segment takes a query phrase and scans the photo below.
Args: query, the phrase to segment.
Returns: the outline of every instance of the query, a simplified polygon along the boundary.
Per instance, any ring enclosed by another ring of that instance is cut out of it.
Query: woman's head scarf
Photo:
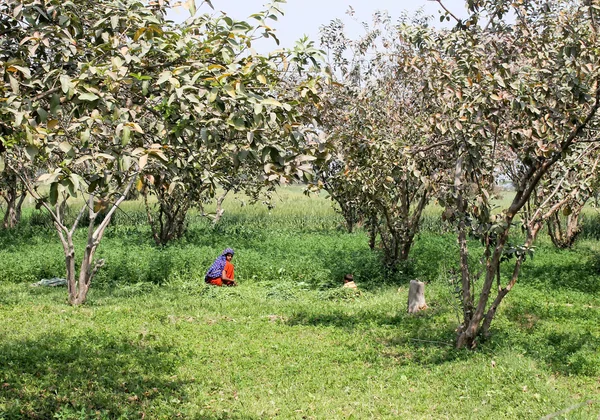
[[[226,248],[222,253],[214,262],[207,272],[206,277],[211,278],[217,278],[222,276],[222,273],[225,267],[226,261],[226,255],[229,254],[234,255],[234,250],[230,248]]]

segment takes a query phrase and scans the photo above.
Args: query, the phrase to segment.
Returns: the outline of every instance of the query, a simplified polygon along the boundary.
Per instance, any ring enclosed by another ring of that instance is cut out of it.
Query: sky
[[[319,28],[334,19],[338,18],[345,22],[347,34],[353,38],[361,34],[362,29],[360,23],[365,22],[370,23],[372,14],[378,10],[387,10],[393,19],[399,17],[403,11],[414,12],[422,7],[425,14],[434,16],[434,21],[439,22],[439,15],[440,6],[436,1],[426,0],[289,0],[281,6],[285,15],[272,24],[281,43],[279,47],[273,42],[262,42],[253,46],[258,50],[272,50],[283,47],[292,47],[296,41],[304,35],[307,35],[318,44],[319,40]],[[264,9],[265,0],[211,0],[217,12],[222,11],[236,20],[245,19],[250,15]],[[466,17],[465,0],[443,0],[443,4],[454,14],[461,18]],[[189,17],[189,12],[180,6],[169,14],[169,18],[181,23]],[[214,13],[208,6],[201,6],[199,13]],[[351,7],[355,10],[352,18],[345,13]],[[196,0],[196,4],[200,5],[201,0]]]

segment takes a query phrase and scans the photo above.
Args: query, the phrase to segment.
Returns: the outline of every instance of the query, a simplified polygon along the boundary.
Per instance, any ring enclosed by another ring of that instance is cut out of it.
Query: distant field
[[[378,254],[370,251],[364,231],[347,234],[325,195],[303,196],[301,186],[279,189],[273,210],[229,197],[222,221],[214,228],[208,220],[192,213],[186,237],[162,249],[153,245],[140,203],[126,202],[99,248],[99,254],[107,263],[98,274],[86,305],[75,308],[66,305],[66,291],[29,286],[38,279],[64,275],[62,248],[45,215],[27,208],[23,225],[13,232],[0,231],[0,419],[40,418],[73,419],[173,419],[261,419],[265,418],[308,419],[368,418],[411,419],[539,419],[554,413],[553,419],[598,419],[600,412],[600,248],[595,210],[589,209],[583,238],[572,251],[558,251],[542,236],[533,259],[526,262],[520,281],[504,302],[492,327],[493,337],[473,351],[457,351],[452,347],[459,309],[452,270],[457,268],[457,245],[453,233],[445,233],[435,205],[427,210],[424,230],[417,238],[410,262],[393,274],[382,268]],[[234,247],[238,288],[211,288],[203,285],[203,275],[214,258],[227,246]],[[415,277],[427,281],[426,296],[430,309],[415,316],[406,315],[407,283]],[[359,296],[340,288],[342,276],[352,271],[361,290]],[[84,231],[78,233],[78,246],[84,244]]]

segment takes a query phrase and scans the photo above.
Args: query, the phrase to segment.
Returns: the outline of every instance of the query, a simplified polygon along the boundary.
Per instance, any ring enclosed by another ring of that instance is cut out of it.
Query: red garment
[[[223,280],[222,277],[212,278],[211,279],[207,278],[206,283],[218,286],[220,287],[224,285],[227,286],[234,286],[235,282],[233,281],[234,275],[234,266],[227,260],[224,269],[226,277],[231,280]]]

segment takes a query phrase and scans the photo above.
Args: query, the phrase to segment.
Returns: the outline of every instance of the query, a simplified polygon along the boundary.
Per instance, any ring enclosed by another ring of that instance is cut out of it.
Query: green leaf
[[[90,130],[89,129],[82,131],[80,134],[81,141],[85,144],[87,144],[89,141],[91,134]]]
[[[5,162],[4,158],[0,153],[0,173],[4,171],[5,169]]]
[[[124,146],[128,144],[130,140],[131,132],[131,130],[129,126],[125,126],[123,127],[122,136],[122,146]]]
[[[245,130],[246,128],[244,119],[243,119],[239,117],[232,117],[229,122],[238,130]]]
[[[63,180],[62,185],[66,186],[69,192],[69,195],[75,197],[77,196],[77,192],[73,183],[70,178],[66,178],[68,179]]]
[[[72,83],[70,78],[66,75],[61,75],[60,78],[61,88],[64,94],[65,93],[66,94],[72,86]]]
[[[87,101],[91,102],[96,100],[100,97],[93,93],[82,93],[84,94],[80,94],[78,98],[82,101]]]
[[[217,98],[218,93],[218,89],[214,87],[208,95],[208,99],[209,103],[210,103],[214,102]]]
[[[57,203],[58,197],[58,184],[59,183],[55,182],[50,185],[49,199],[49,204],[54,205]]]
[[[14,94],[18,94],[19,92],[19,84],[18,80],[11,75],[9,73],[9,79],[11,88]]]
[[[72,152],[73,150],[73,149],[72,145],[65,141],[66,142],[61,142],[59,145],[59,149],[65,153],[68,154]]]
[[[21,66],[13,65],[12,67],[16,68],[18,70],[28,79],[32,78],[31,77],[31,74],[29,69]]]
[[[50,105],[50,113],[55,116],[60,106],[60,96],[57,94],[53,94],[51,98]]]
[[[162,84],[171,78],[172,74],[170,71],[164,71],[159,77],[159,78],[156,83],[159,85]]]
[[[263,106],[264,105],[273,105],[271,106],[281,107],[282,105],[280,102],[272,98],[267,98],[262,101]]]
[[[26,153],[31,161],[33,161],[38,154],[39,153],[38,148],[32,145],[27,145],[25,149]]]
[[[197,10],[196,9],[195,0],[188,0],[187,4],[187,8],[189,9],[190,14],[192,17],[195,16]]]
[[[74,187],[75,191],[78,191],[80,187],[81,180],[82,180],[80,176],[76,174],[72,173],[69,177]],[[72,195],[77,195],[76,193]]]
[[[41,123],[42,122],[46,122],[48,117],[48,113],[42,108],[38,108],[36,111],[40,118]]]
[[[224,91],[229,95],[234,98],[235,98],[236,95],[234,87],[229,84],[228,84],[224,86],[223,87]]]

